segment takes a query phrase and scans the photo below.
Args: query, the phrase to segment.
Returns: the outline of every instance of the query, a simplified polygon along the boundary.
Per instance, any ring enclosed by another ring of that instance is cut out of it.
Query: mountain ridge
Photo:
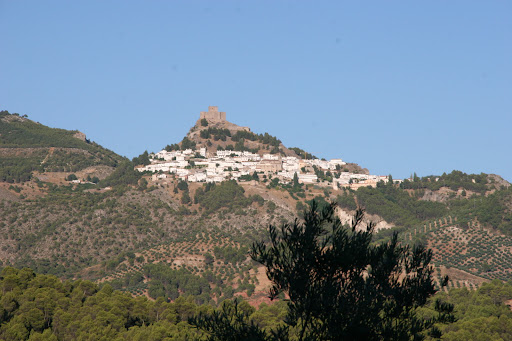
[[[270,224],[278,225],[298,217],[312,199],[322,202],[337,201],[346,222],[359,205],[367,209],[368,217],[384,226],[375,236],[376,242],[386,240],[393,231],[398,231],[405,243],[423,243],[435,249],[440,256],[434,259],[441,273],[450,273],[450,268],[457,269],[455,280],[471,288],[494,278],[509,279],[508,268],[512,269],[512,259],[499,263],[499,256],[479,255],[471,244],[449,243],[460,252],[467,247],[468,257],[458,269],[457,259],[451,251],[443,251],[442,242],[449,235],[460,239],[466,232],[468,240],[479,242],[483,249],[495,250],[490,240],[508,245],[512,231],[509,222],[512,210],[512,196],[509,183],[498,176],[483,174],[467,174],[457,171],[439,176],[413,177],[399,184],[379,182],[373,187],[364,186],[335,188],[315,183],[304,184],[284,181],[274,181],[276,174],[268,173],[238,181],[230,180],[214,184],[186,182],[171,173],[159,179],[157,174],[133,171],[137,164],[150,162],[148,152],[130,161],[90,142],[76,131],[53,130],[37,123],[37,129],[42,135],[16,145],[20,138],[6,139],[9,124],[36,124],[24,117],[15,117],[0,121],[0,151],[7,150],[12,154],[0,155],[0,172],[19,167],[29,160],[38,167],[25,169],[33,176],[24,181],[0,181],[0,232],[4,237],[0,242],[0,260],[5,264],[34,267],[38,272],[51,273],[67,278],[84,277],[110,283],[135,295],[157,295],[155,280],[145,275],[145,268],[151,269],[152,264],[162,263],[175,271],[182,269],[202,278],[209,278],[212,299],[216,301],[240,294],[257,303],[264,297],[264,282],[259,269],[245,256],[233,256],[250,246],[252,241],[265,239],[265,228]],[[270,154],[274,147],[277,156],[292,155],[308,157],[303,150],[284,147],[278,139],[267,134],[254,134],[246,127],[201,117],[181,142],[169,146],[171,150],[183,150],[195,143],[196,152],[201,146],[226,149],[230,144],[257,150],[257,154]],[[485,229],[502,237],[495,239],[479,234],[478,229]],[[86,165],[79,162],[85,154],[94,157]],[[54,164],[40,168],[44,159]],[[221,283],[226,292],[214,291]],[[99,177],[97,184],[87,178]],[[442,219],[451,223],[433,223]],[[18,125],[18,134],[24,133]]]

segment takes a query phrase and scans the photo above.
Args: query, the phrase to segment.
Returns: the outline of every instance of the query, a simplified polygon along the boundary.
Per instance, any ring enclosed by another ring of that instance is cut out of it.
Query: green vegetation
[[[130,253],[122,254],[104,263],[105,273],[99,275],[114,288],[127,291],[135,295],[141,295],[147,293],[149,280],[144,270],[146,265],[154,263],[163,264],[174,270],[184,270],[195,277],[194,281],[202,278],[208,281],[212,289],[210,293],[212,300],[217,303],[230,298],[239,293],[244,292],[249,298],[254,292],[255,286],[258,282],[254,271],[254,265],[248,256],[248,250],[252,242],[264,238],[263,231],[248,225],[239,230],[231,227],[218,227],[202,218],[198,221],[190,221],[186,223],[187,228],[179,233],[177,237],[162,244],[142,251],[137,257],[134,253],[130,259]],[[204,296],[197,295],[189,291],[186,295],[194,297],[194,300],[204,300]],[[248,212],[245,221],[252,220],[254,224],[258,219]],[[181,219],[177,213],[174,217]],[[218,215],[224,214],[221,210]],[[229,234],[225,229],[230,229]],[[155,277],[150,280],[155,281]],[[158,292],[153,290],[153,294]]]
[[[409,243],[427,243],[434,251],[434,261],[436,265],[460,269],[477,276],[489,279],[498,279],[508,281],[512,279],[511,268],[512,270],[512,255],[509,251],[512,247],[512,237],[497,234],[490,230],[482,228],[473,220],[468,223],[462,219],[458,219],[450,217],[428,222],[421,227],[400,229],[400,235],[403,241]],[[378,239],[389,237],[389,231],[382,231],[377,234]]]
[[[234,211],[238,209],[247,207],[254,202],[263,203],[263,198],[258,195],[254,195],[247,198],[244,194],[245,190],[234,180],[228,180],[230,181],[225,181],[219,184],[211,183],[206,183],[203,187],[196,190],[194,198],[194,202],[199,204],[205,211],[210,212],[218,210],[221,208],[226,208],[231,211]]]
[[[39,272],[55,274],[64,277],[72,277],[83,267],[109,260],[121,252],[151,246],[162,241],[165,227],[167,232],[176,228],[173,216],[178,215],[169,205],[140,191],[121,184],[109,191],[89,190],[92,185],[60,186],[39,182],[41,189],[47,191],[46,195],[29,201],[19,202],[0,202],[0,230],[5,241],[2,251],[15,256],[11,264],[21,267],[30,266]],[[145,198],[147,205],[140,199]],[[43,245],[44,251],[38,249]]]
[[[53,147],[76,148],[80,149],[93,150],[94,148],[90,143],[73,137],[78,131],[70,131],[62,129],[51,128],[27,119],[19,118],[19,116],[9,114],[7,111],[0,111],[0,119],[2,122],[0,125],[0,147],[5,148],[25,148],[48,147]]]
[[[76,175],[74,174],[70,174],[70,175],[66,177],[66,181],[73,181],[78,179]]]
[[[382,217],[388,222],[392,222],[399,226],[414,226],[419,224],[425,220],[438,218],[447,214],[447,209],[444,204],[436,202],[418,200],[399,188],[390,184],[376,187],[378,188],[361,187],[354,193],[360,206],[365,208],[369,214],[376,214]]]
[[[439,181],[431,180],[437,177],[416,178],[413,182],[402,183],[399,187],[390,183],[379,183],[376,188],[362,187],[355,191],[345,191],[343,195],[338,197],[338,202],[341,207],[351,210],[355,210],[356,202],[371,214],[376,214],[382,217],[387,221],[401,227],[417,226],[426,221],[437,219],[450,215],[459,217],[459,224],[466,224],[476,217],[483,226],[490,227],[508,235],[512,234],[512,187],[504,187],[490,194],[482,195],[487,185],[487,174],[477,175],[454,171],[450,174],[441,176]],[[443,182],[453,190],[463,188],[476,193],[470,196],[462,194],[458,198],[453,191],[446,202],[438,202],[422,200],[426,188],[434,190],[440,186],[444,186]],[[411,187],[417,187],[414,191]]]
[[[198,306],[189,300],[179,298],[173,304],[161,299],[153,302],[143,298],[134,299],[128,294],[115,291],[108,285],[99,288],[96,284],[86,281],[62,282],[52,275],[37,275],[29,269],[18,270],[13,268],[4,268],[0,275],[0,285],[3,289],[0,294],[2,305],[2,322],[0,326],[0,338],[4,340],[89,340],[166,340],[170,338],[182,340],[197,339],[201,334],[184,321],[198,313],[212,308]]]
[[[244,143],[245,140],[253,141],[257,141],[263,144],[268,145],[277,149],[281,143],[281,141],[275,137],[268,134],[269,133],[260,134],[256,134],[249,131],[242,130],[236,131],[233,135],[229,129],[209,127],[200,131],[200,137],[204,139],[211,139],[211,138],[215,141],[225,141],[229,138],[234,142],[236,142],[234,146],[230,145],[226,146],[225,150],[248,151],[255,153],[259,150],[257,149],[252,149],[245,146]]]
[[[225,263],[240,263],[246,260],[248,256],[248,251],[249,251],[248,247],[237,248],[229,246],[219,247],[220,246],[215,246],[213,251],[216,258],[219,259],[224,260]]]
[[[210,305],[197,305],[192,297],[181,296],[171,303],[162,298],[152,301],[142,297],[133,298],[130,294],[112,290],[110,285],[99,286],[89,281],[62,281],[51,275],[35,274],[32,270],[7,267],[0,272],[0,297],[2,316],[0,327],[0,340],[78,340],[83,339],[106,340],[205,340],[209,338],[194,326],[209,331],[208,326],[200,323],[207,316],[217,316],[209,326],[223,324],[230,333],[223,340],[250,340],[244,332],[248,330],[247,325],[252,323],[254,330],[249,329],[250,335],[257,331],[263,336],[258,340],[263,340],[270,330],[276,330],[285,326],[285,318],[289,311],[285,301],[279,301],[271,305],[261,304],[257,310],[239,299],[233,301],[225,300],[217,309]],[[512,284],[493,281],[473,291],[463,288],[437,293],[425,307],[419,309],[418,314],[424,318],[436,317],[435,303],[438,299],[454,305],[454,314],[457,321],[447,325],[436,325],[443,333],[443,340],[476,340],[510,340],[512,333],[512,312],[505,303],[512,298]],[[289,329],[290,333],[297,335],[297,330]]]
[[[343,208],[345,208],[349,210],[355,210],[357,209],[357,205],[353,195],[349,192],[344,191],[342,195],[338,195],[336,201],[339,206]]]
[[[306,198],[305,192],[305,188],[304,184],[300,184],[298,181],[298,176],[295,172],[294,177],[290,183],[281,183],[277,177],[272,179],[267,186],[268,189],[275,189],[286,190],[294,200],[298,200],[298,197],[302,198]]]
[[[239,179],[241,181],[253,181],[251,180],[259,181],[259,177],[256,171],[254,171],[252,175],[249,174],[241,176]]]
[[[442,187],[447,187],[456,192],[460,188],[479,193],[485,193],[488,189],[488,178],[486,174],[468,174],[455,170],[448,174],[445,173],[440,176],[428,176],[420,178],[415,174],[412,176],[412,181],[405,179],[400,186],[405,189],[423,189],[438,190]]]
[[[0,169],[0,182],[19,183],[28,181],[32,179],[32,172],[36,170],[40,170],[39,158],[35,157],[34,158],[26,159],[6,157],[0,157],[0,159],[2,166]]]
[[[180,144],[175,144],[167,145],[164,149],[169,152],[171,151],[178,150],[183,150],[190,149],[195,150],[196,147],[196,143],[186,137],[184,137]]]
[[[214,141],[219,141],[217,140],[226,141],[227,137],[231,137],[231,132],[227,129],[226,129],[210,127],[207,129],[201,130],[200,133],[200,137],[204,139],[209,139],[212,137]]]
[[[313,169],[318,178],[319,181],[323,181],[332,182],[333,180],[333,174],[329,171],[325,172],[315,166],[313,166]]]
[[[455,288],[446,293],[442,292],[437,294],[435,297],[454,305],[454,314],[457,320],[456,322],[446,326],[440,325],[439,327],[443,333],[443,340],[454,341],[467,341],[508,340],[512,339],[512,312],[506,302],[512,299],[512,285],[509,283],[505,283],[495,280],[490,283],[484,283],[478,290],[471,291],[466,288],[458,289]],[[431,316],[433,312],[433,303],[423,311],[424,316]]]
[[[79,339],[87,328],[94,331],[91,335],[109,328],[108,339],[164,339],[164,336],[191,340],[202,333],[185,321],[201,311],[212,317],[213,306],[217,306],[217,322],[242,330],[253,322],[256,329],[266,334],[285,326],[293,339],[297,335],[302,318],[295,327],[284,322],[289,312],[285,301],[256,310],[241,302],[233,303],[230,299],[241,295],[249,297],[262,294],[254,291],[258,282],[255,264],[246,252],[255,240],[271,241],[271,237],[263,235],[261,226],[293,220],[290,211],[257,195],[250,196],[233,180],[218,184],[206,184],[196,190],[185,182],[149,184],[133,167],[150,162],[147,151],[129,161],[88,141],[73,137],[76,132],[52,129],[11,114],[0,112],[0,182],[26,182],[19,185],[7,185],[20,201],[0,201],[0,232],[4,242],[0,246],[2,253],[11,258],[3,259],[0,265],[28,266],[40,273],[53,274],[62,278],[82,277],[101,280],[134,296],[149,296],[158,300],[142,304],[151,318],[133,323],[131,296],[113,291],[110,295],[123,298],[123,304],[130,312],[123,314],[116,310],[113,314],[127,319],[120,322],[108,319],[98,322],[97,316],[112,316],[107,314],[119,302],[112,303],[110,296],[88,299],[98,294],[101,289],[91,284],[96,292],[71,305],[88,311],[75,312],[67,305],[57,307],[70,315],[52,315],[41,307],[44,316],[42,328],[32,304],[35,296],[24,296],[26,290],[38,291],[48,283],[60,282],[47,275],[44,280],[27,270],[7,270],[5,278],[0,275],[0,339]],[[488,280],[512,281],[512,188],[498,187],[493,176],[468,174],[456,171],[441,176],[414,177],[400,185],[379,183],[377,188],[346,189],[337,197],[338,206],[349,210],[365,207],[368,213],[379,215],[396,227],[372,235],[371,248],[392,243],[397,232],[399,242],[434,250],[433,262],[437,266],[456,268]],[[510,315],[503,302],[510,298],[510,285],[496,282],[482,286],[486,290],[468,291],[465,288],[476,289],[474,282],[455,280],[449,282],[447,292],[435,295],[455,305],[459,322],[446,327],[436,326],[444,332],[443,340],[484,339],[484,335],[491,335],[488,339],[509,339]],[[280,183],[277,178],[263,177],[267,191],[282,190],[281,196],[292,198],[299,217],[304,217],[313,196],[324,209],[334,192],[317,186],[302,186],[296,176],[290,183]],[[32,172],[67,171],[67,180],[84,180],[76,175],[86,166],[106,165],[113,168],[113,174],[100,181],[97,176],[86,176],[91,184],[66,184],[62,187],[33,178]],[[210,130],[210,138],[230,137],[234,144],[226,147],[233,150],[249,150],[247,141],[268,141],[265,149],[279,152],[279,140],[243,131],[228,136],[224,130]],[[151,310],[160,302],[175,308],[176,301],[194,313],[178,314],[176,319],[163,322],[161,312]],[[59,300],[72,299],[75,282],[61,283],[66,289],[57,288],[56,305]],[[438,317],[434,301],[417,312],[420,318]],[[321,180],[331,181],[341,169],[327,173],[315,170]],[[175,149],[195,148],[194,142],[185,138]],[[258,180],[258,173],[245,176],[244,180]],[[180,195],[167,198],[166,194],[174,189]],[[18,278],[39,278],[32,284]],[[98,308],[95,299],[108,302]],[[435,286],[442,282],[439,276],[435,278]],[[16,271],[14,282],[9,271]],[[439,193],[428,193],[444,187]],[[166,303],[166,300],[176,299],[175,303]],[[60,337],[69,331],[71,337]]]
[[[484,278],[491,279],[511,280],[512,258],[507,248],[512,246],[512,206],[512,187],[503,188],[486,195],[477,194],[448,197],[447,202],[434,202],[422,200],[425,189],[404,189],[395,185],[379,183],[377,188],[361,187],[357,191],[347,190],[337,197],[338,206],[354,211],[358,205],[366,208],[368,213],[379,215],[388,222],[397,225],[392,230],[382,230],[373,237],[375,243],[389,240],[394,232],[398,232],[403,241],[412,245],[417,244],[428,245],[435,250],[434,264],[460,269]],[[470,190],[468,184],[482,183],[487,176],[468,175],[458,172],[452,172],[445,180],[449,179],[459,190],[463,185]],[[492,230],[503,233],[504,235],[495,234]]]
[[[144,273],[149,280],[148,287],[149,285],[148,293],[151,298],[166,297],[174,300],[180,296],[193,296],[196,303],[200,304],[210,302],[210,286],[208,280],[196,275],[195,275],[184,269],[174,270],[164,263],[157,263],[153,264],[147,264],[144,268]]]
[[[339,206],[353,211],[356,207],[356,199],[359,206],[365,208],[368,213],[379,215],[387,221],[402,227],[419,225],[424,220],[439,218],[447,214],[448,210],[445,204],[436,202],[418,200],[418,198],[410,195],[405,191],[393,185],[380,183],[376,188],[366,187],[362,187],[355,191],[345,191],[343,195],[338,196],[338,202]]]
[[[141,165],[149,165],[150,163],[150,162],[147,150],[145,152],[138,156],[139,157],[135,157],[132,159],[132,163],[136,166]]]
[[[257,148],[250,148],[246,146],[245,146],[243,138],[242,140],[238,141],[233,148],[227,148],[230,146],[226,146],[226,150],[242,151],[247,151],[255,154],[256,153],[257,153],[259,149]]]
[[[252,141],[257,141],[263,144],[272,146],[273,147],[278,147],[281,143],[281,141],[275,137],[267,133],[261,134],[256,134],[249,131],[238,131],[231,137],[232,141],[236,142],[244,140],[244,139]]]
[[[101,268],[90,269],[86,278],[101,278],[111,275],[115,278],[124,280],[126,268],[131,273],[141,272],[144,261],[136,261],[134,265],[115,256],[127,251],[145,250],[164,243],[180,243],[186,240],[196,240],[199,231],[205,234],[201,242],[211,244],[215,240],[226,238],[225,229],[231,229],[229,236],[233,247],[248,247],[270,219],[282,219],[283,209],[276,209],[275,216],[265,218],[261,222],[256,213],[265,202],[260,195],[247,196],[237,183],[204,186],[208,192],[202,199],[203,214],[198,214],[189,206],[178,206],[181,195],[188,191],[188,183],[179,181],[176,185],[176,191],[182,191],[175,200],[167,201],[167,197],[162,198],[163,188],[150,189],[145,180],[140,178],[141,174],[133,171],[133,164],[127,161],[111,176],[103,180],[100,186],[85,184],[58,186],[40,181],[32,185],[45,194],[19,202],[0,201],[0,233],[4,236],[1,248],[5,254],[12,255],[11,259],[3,259],[4,263],[20,267],[29,266],[38,272],[54,274],[64,278],[71,278],[78,275],[85,268],[101,263]],[[238,287],[234,278],[240,276],[243,288],[248,291],[254,282],[246,275],[240,274],[247,271],[248,262],[235,263],[222,273],[215,263],[215,274],[230,282],[237,291]],[[11,185],[13,192],[18,191],[23,194],[30,188]],[[147,262],[162,259],[163,255],[146,255]],[[194,246],[194,254],[205,252]],[[124,284],[117,283],[116,288],[125,288]],[[197,275],[197,269],[187,269]],[[188,254],[192,250],[183,250],[179,251]],[[251,281],[244,284],[245,278]],[[231,224],[231,218],[236,222]],[[218,259],[222,264],[224,259]]]
[[[167,145],[167,146],[163,148],[168,152],[176,150],[181,150],[180,145],[178,144],[170,144],[172,145]]]
[[[243,338],[257,340],[411,340],[422,340],[428,334],[438,338],[442,335],[435,324],[453,322],[452,305],[437,300],[435,306],[436,315],[426,319],[418,315],[418,308],[426,304],[428,298],[434,294],[433,269],[429,266],[432,256],[431,251],[421,247],[410,248],[399,244],[396,234],[389,243],[371,246],[373,225],[368,225],[365,231],[355,231],[364,216],[360,209],[354,218],[351,230],[344,229],[339,220],[334,217],[334,205],[330,205],[320,212],[314,202],[306,214],[303,222],[284,223],[279,230],[271,225],[269,229],[270,243],[266,244],[262,242],[253,245],[250,257],[266,266],[268,278],[273,282],[269,295],[273,300],[284,292],[289,298],[285,325],[270,331],[262,329],[249,319],[250,312],[235,309],[224,309],[213,314],[202,314],[190,321],[211,335],[209,340],[239,340]]]
[[[293,148],[288,148],[293,151],[300,157],[307,160],[315,159],[319,159],[317,157],[310,153],[308,153],[305,151],[297,147],[291,147]]]
[[[190,149],[195,150],[196,145],[197,144],[186,137],[184,137],[181,143],[181,149],[183,150]]]
[[[59,171],[75,172],[91,166],[102,165],[116,167],[123,158],[91,141],[84,141],[75,137],[76,131],[69,131],[62,129],[50,128],[17,115],[12,115],[5,111],[0,111],[0,146],[3,150],[0,159],[1,166],[0,171],[0,181],[9,182],[24,182],[32,179],[32,172]]]
[[[232,232],[228,234],[217,228],[208,233],[199,233],[191,225],[190,230],[193,234],[183,233],[183,240],[198,241],[219,241],[227,236],[242,240],[243,244],[224,243],[213,247],[209,258],[205,257],[205,268],[199,270],[189,266],[183,267],[179,269],[166,262],[162,262],[164,254],[157,252],[146,252],[143,257],[137,257],[132,253],[127,253],[117,256],[104,263],[105,270],[118,272],[120,277],[109,282],[113,288],[129,288],[130,293],[137,296],[141,296],[148,292],[150,296],[157,298],[157,302],[149,302],[142,298],[137,298],[149,309],[160,302],[168,307],[173,307],[177,303],[182,304],[186,303],[188,307],[188,312],[192,312],[166,324],[166,335],[177,335],[176,328],[182,331],[186,329],[188,333],[201,333],[194,329],[185,321],[190,317],[196,316],[199,311],[203,312],[202,317],[213,316],[211,312],[212,307],[199,308],[196,304],[206,303],[214,305],[223,302],[217,311],[219,321],[223,323],[227,322],[226,326],[232,326],[238,315],[232,310],[234,304],[226,300],[243,291],[251,296],[254,289],[253,278],[245,276],[249,269],[247,261],[246,245],[251,240]],[[451,293],[461,289],[451,289],[448,294],[439,294],[434,296],[455,304],[455,313],[459,320],[457,323],[446,327],[440,325],[436,326],[443,331],[443,339],[453,340],[457,338],[465,340],[459,335],[466,335],[464,328],[481,328],[503,338],[507,336],[508,324],[504,318],[510,318],[504,312],[506,307],[501,300],[512,299],[506,289],[504,295],[492,296],[494,292],[499,292],[505,289],[482,291],[476,296],[470,292],[467,296],[467,307],[473,301],[482,303],[481,313],[476,313],[474,308],[463,308],[460,302],[451,298]],[[129,209],[136,201],[126,207],[117,201],[115,192],[108,192],[101,194],[87,194],[87,200],[81,201],[78,196],[74,197],[75,192],[68,187],[57,187],[52,190],[42,206],[52,209],[64,203],[78,211],[90,208],[90,213],[99,210],[107,213],[110,209],[123,210]],[[253,322],[258,331],[267,334],[271,331],[287,325],[284,321],[289,312],[282,306],[270,309],[270,306],[262,306],[258,311],[250,307],[247,311],[245,303],[239,303],[240,308],[245,312],[242,318],[243,323],[239,327],[245,328]],[[62,329],[54,329],[54,321],[59,321],[60,317],[53,318],[44,329],[37,327],[36,321],[34,324],[22,322],[23,328],[16,321],[29,321],[30,317],[24,313],[28,311],[23,305],[23,308],[15,309],[8,319],[0,326],[0,334],[9,339],[13,330],[20,331],[21,339],[26,339],[30,333],[37,335],[47,333],[42,338],[48,340],[51,336],[50,332],[61,338]],[[490,239],[491,235],[486,236],[482,234],[481,240],[474,240],[474,247],[466,248],[472,252],[478,252],[478,246],[484,245],[482,239],[489,239],[489,243],[496,246],[496,250],[490,250],[480,256],[489,260],[489,255],[493,253],[501,257],[500,248],[508,247],[506,240],[496,239]],[[39,271],[49,271],[60,272],[79,269],[73,261],[64,267],[65,263],[56,268],[52,259],[47,259],[46,263],[42,262],[37,263]],[[187,244],[180,248],[168,248],[168,256],[176,257],[183,252],[187,252],[198,255],[208,253],[200,250],[202,246],[194,246],[196,242]],[[107,335],[132,335],[122,333],[136,333],[136,329],[142,332],[142,323],[138,321],[139,324],[124,328],[111,326],[112,331]],[[43,232],[65,231],[68,225],[65,220],[55,221],[55,225],[47,225],[42,221]],[[432,304],[418,311],[418,318],[428,318],[439,315],[433,302]],[[100,323],[93,316],[88,328],[104,332],[111,321]],[[144,326],[148,332],[161,325],[162,321],[155,318],[145,319]],[[153,216],[141,207],[133,210],[134,214],[127,220],[136,223],[137,217]],[[90,318],[83,312],[72,312],[62,309],[78,319],[75,325],[80,325],[81,320]],[[95,301],[86,297],[83,306],[88,306],[89,311],[99,308],[98,313],[102,311],[100,307],[96,308]],[[9,220],[19,209],[19,204],[14,204],[11,211],[6,209],[4,202],[3,208]],[[288,333],[293,337],[299,335],[300,319],[298,325],[288,327]],[[29,248],[33,243],[30,239],[25,238],[20,241],[20,246]],[[444,250],[440,250],[434,254],[435,259],[451,254]],[[101,300],[108,303],[102,303],[102,307],[110,307],[110,298],[101,296]],[[491,263],[489,269],[482,269],[482,271],[492,270],[488,274],[494,273],[493,267],[501,266],[501,263]],[[126,297],[125,300],[135,300],[123,294],[114,292],[110,295],[117,297]],[[177,298],[176,303],[165,303],[165,298]],[[64,253],[64,258],[70,258],[65,248],[60,247],[59,251]],[[107,246],[110,242],[108,234],[99,236],[105,239]],[[444,226],[438,223],[435,231],[443,231]],[[145,259],[149,262],[161,260],[159,263],[144,265]],[[450,260],[454,264],[460,263],[460,259],[454,258]],[[459,240],[458,235],[452,235],[449,240]],[[20,264],[29,264],[27,259],[20,259]],[[126,302],[120,307],[130,307],[131,303]],[[126,264],[131,268],[130,272],[125,272]],[[154,336],[146,336],[158,340],[160,335]],[[477,254],[467,254],[468,259]],[[0,302],[6,299],[0,294]],[[110,227],[106,220],[101,223]],[[400,234],[407,237],[406,230]],[[481,230],[476,226],[470,230]],[[8,288],[4,284],[0,283],[0,287]],[[152,223],[148,222],[147,227],[151,228]],[[261,238],[254,235],[252,240]],[[452,255],[459,253],[456,248]],[[341,245],[338,241],[331,245]],[[27,302],[22,297],[19,302]],[[430,227],[422,231],[431,231]],[[351,259],[346,257],[340,257],[340,259]],[[172,327],[180,323],[180,327]],[[293,273],[300,273],[300,271],[293,271]],[[34,207],[35,211],[41,209]],[[16,278],[15,283],[20,283]],[[415,233],[419,236],[419,230]],[[100,289],[96,287],[96,293]],[[487,299],[490,295],[493,299]],[[483,332],[476,335],[484,335]],[[187,334],[192,338],[193,334]],[[127,315],[116,313],[121,316]],[[73,220],[68,221],[73,224]],[[505,263],[505,267],[510,266]],[[59,303],[59,298],[55,301]],[[327,246],[332,244],[328,242]]]
[[[463,198],[452,200],[449,204],[449,206],[456,215],[463,217],[476,216],[479,222],[485,226],[494,228],[507,235],[512,235],[512,186],[509,186],[486,196],[480,196],[474,195],[468,198]]]
[[[139,180],[143,174],[133,169],[134,165],[131,161],[126,161],[119,164],[115,171],[106,178],[99,182],[100,186],[104,187],[111,186],[109,187],[124,185],[137,185]]]

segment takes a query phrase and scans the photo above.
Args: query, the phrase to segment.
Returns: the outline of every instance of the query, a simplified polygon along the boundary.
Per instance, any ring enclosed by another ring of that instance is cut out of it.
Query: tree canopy
[[[272,283],[270,298],[274,299],[284,293],[288,299],[288,310],[285,327],[265,332],[265,337],[261,337],[262,330],[248,322],[242,334],[245,339],[296,340],[421,340],[427,335],[439,338],[440,332],[435,323],[453,321],[453,306],[438,301],[435,305],[436,316],[422,319],[417,313],[418,308],[426,305],[427,299],[436,293],[431,262],[432,252],[422,246],[411,247],[399,244],[396,233],[389,242],[374,246],[371,242],[374,225],[370,223],[364,230],[357,229],[363,218],[363,210],[358,210],[350,228],[343,227],[340,221],[335,215],[335,204],[325,205],[321,211],[314,201],[304,215],[304,220],[281,224],[280,228],[269,226],[270,243],[254,243],[251,253],[253,259],[263,264]],[[240,330],[245,315],[235,309],[234,313],[225,311],[209,316],[201,316],[192,322],[209,332],[212,340],[221,340],[227,329]]]

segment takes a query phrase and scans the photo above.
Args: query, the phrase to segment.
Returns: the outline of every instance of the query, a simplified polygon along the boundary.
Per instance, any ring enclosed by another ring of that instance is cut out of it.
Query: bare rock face
[[[83,133],[79,131],[77,131],[73,136],[73,137],[83,141],[86,142],[87,142],[86,135]]]
[[[439,202],[443,203],[447,201],[449,197],[450,192],[454,192],[452,191],[447,188],[443,187],[441,189],[437,191],[433,191],[429,189],[426,189],[423,196],[420,200],[430,201],[435,202]]]
[[[365,214],[361,224],[358,225],[357,230],[365,230],[368,223],[372,222],[376,224],[375,227],[375,231],[378,231],[382,229],[388,229],[394,227],[394,225],[389,223],[379,216],[366,213]],[[350,225],[355,214],[355,211],[349,211],[339,208],[336,209],[336,213],[342,224]]]
[[[370,173],[368,169],[367,168],[363,168],[357,164],[355,163],[348,163],[343,167],[346,169],[350,172],[352,173],[361,174],[365,174],[369,175]]]
[[[4,122],[9,123],[18,121],[19,122],[25,122],[29,120],[26,118],[26,114],[25,116],[20,116],[17,114],[10,114],[12,115],[7,115],[3,116],[1,120]]]
[[[491,183],[495,183],[498,187],[498,188],[502,186],[509,187],[511,184],[500,176],[495,174],[488,174],[488,178]]]

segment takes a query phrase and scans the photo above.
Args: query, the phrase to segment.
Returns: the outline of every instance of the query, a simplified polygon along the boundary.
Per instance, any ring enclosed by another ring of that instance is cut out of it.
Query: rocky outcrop
[[[371,222],[376,223],[375,230],[376,231],[383,229],[388,229],[394,227],[394,225],[389,223],[379,216],[365,213],[362,223],[357,227],[357,230],[365,230],[367,225]],[[356,211],[348,211],[339,207],[336,209],[336,213],[342,224],[351,225],[354,216]]]
[[[73,135],[73,137],[85,142],[87,142],[86,135],[83,133],[79,131],[75,131],[77,132]]]
[[[449,189],[445,187],[442,187],[439,191],[434,191],[427,189],[426,188],[424,194],[420,200],[438,202],[442,202],[442,203],[446,202],[449,198],[449,196],[450,192],[454,192]]]
[[[500,176],[495,174],[488,174],[488,178],[490,182],[495,184],[496,186],[497,184],[498,189],[502,186],[504,186],[508,188],[511,184]]]

